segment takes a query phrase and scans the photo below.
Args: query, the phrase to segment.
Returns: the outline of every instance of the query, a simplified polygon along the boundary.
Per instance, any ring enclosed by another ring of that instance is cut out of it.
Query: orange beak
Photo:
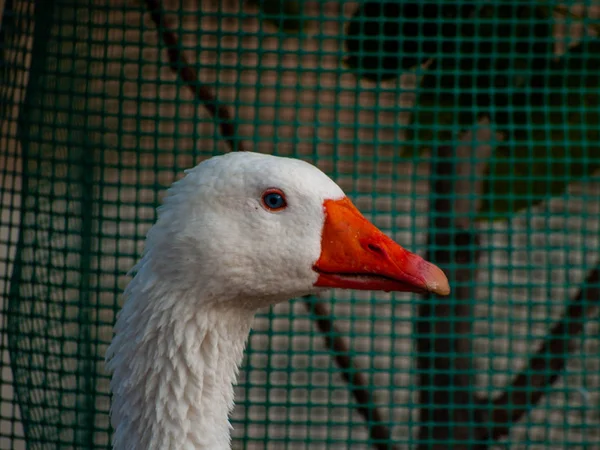
[[[426,261],[421,257],[406,250],[393,241],[367,220],[357,209],[347,197],[341,200],[325,200],[324,207],[326,217],[323,228],[320,257],[312,268],[320,275],[314,286],[332,288],[410,292],[430,292],[442,295],[448,295],[450,291],[447,277],[440,268]]]

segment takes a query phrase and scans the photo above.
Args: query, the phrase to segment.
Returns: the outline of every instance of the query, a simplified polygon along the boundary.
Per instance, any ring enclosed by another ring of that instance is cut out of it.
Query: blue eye
[[[281,190],[277,189],[269,189],[263,193],[262,200],[263,204],[265,208],[271,211],[278,211],[284,209],[287,205],[285,194]]]

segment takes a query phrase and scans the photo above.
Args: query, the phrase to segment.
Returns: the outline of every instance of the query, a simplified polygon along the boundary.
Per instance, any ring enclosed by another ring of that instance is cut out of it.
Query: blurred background
[[[249,150],[305,159],[327,172],[375,224],[407,248],[434,261],[447,272],[454,290],[450,298],[427,298],[406,294],[333,291],[320,297],[325,312],[300,299],[261,311],[255,323],[240,374],[232,420],[234,449],[600,449],[600,348],[597,304],[600,300],[600,105],[600,7],[596,1],[565,3],[539,0],[304,2],[297,1],[101,0],[0,0],[0,324],[1,338],[0,449],[110,448],[108,376],[104,369],[104,357],[129,270],[137,260],[165,189],[193,164],[242,144]],[[237,133],[226,137],[196,88],[201,85],[228,110]],[[369,394],[367,401],[356,398],[358,387]],[[318,324],[319,317],[335,327],[328,330]],[[331,340],[344,344],[333,351]]]

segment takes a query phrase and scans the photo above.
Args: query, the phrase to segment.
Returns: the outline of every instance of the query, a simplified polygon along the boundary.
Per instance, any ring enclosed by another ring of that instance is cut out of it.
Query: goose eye
[[[287,204],[284,193],[278,189],[269,189],[263,193],[262,202],[265,208],[270,211],[279,211],[286,208]]]

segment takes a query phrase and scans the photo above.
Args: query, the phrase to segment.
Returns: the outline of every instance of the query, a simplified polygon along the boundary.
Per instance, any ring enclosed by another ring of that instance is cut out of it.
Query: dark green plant
[[[454,130],[470,128],[482,117],[488,117],[495,130],[503,132],[506,138],[495,150],[496,164],[488,167],[480,213],[482,219],[502,219],[553,196],[561,195],[571,181],[594,175],[600,166],[600,145],[598,96],[600,67],[600,39],[586,37],[562,56],[555,55],[551,13],[540,1],[520,1],[498,0],[489,4],[455,0],[428,3],[366,2],[359,6],[348,24],[345,62],[359,76],[374,81],[391,79],[427,60],[433,61],[424,73],[418,92],[418,99],[409,129],[409,143],[403,150],[404,155],[430,147],[435,140],[449,141]],[[569,115],[564,114],[564,105],[569,105]],[[361,32],[369,37],[360,40]]]
[[[303,7],[302,2],[291,0],[252,0],[248,3],[257,5],[261,12],[263,21],[274,25],[277,29],[286,33],[293,34],[302,32],[305,28],[305,24],[303,18]]]

